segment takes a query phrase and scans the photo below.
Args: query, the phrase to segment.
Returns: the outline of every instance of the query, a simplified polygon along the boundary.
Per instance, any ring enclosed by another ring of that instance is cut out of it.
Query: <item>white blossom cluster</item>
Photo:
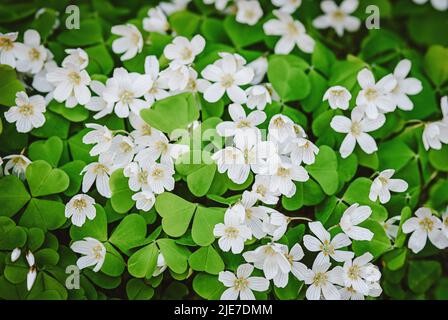
[[[94,183],[99,194],[106,198],[111,198],[110,177],[115,170],[123,169],[138,210],[148,211],[153,207],[157,195],[174,189],[175,160],[190,150],[187,145],[172,142],[164,133],[148,125],[140,116],[140,111],[149,108],[157,101],[182,92],[200,93],[207,102],[220,101],[225,94],[232,103],[227,107],[232,121],[221,122],[216,128],[219,135],[227,139],[227,146],[211,155],[220,173],[225,173],[235,184],[243,184],[252,173],[255,179],[251,189],[244,192],[240,201],[226,210],[223,223],[216,224],[213,232],[222,251],[242,255],[246,262],[237,268],[236,275],[229,271],[220,272],[219,279],[227,288],[221,299],[256,299],[252,291],[267,291],[271,279],[276,287],[285,288],[290,275],[307,284],[306,299],[361,299],[380,296],[382,290],[379,284],[381,273],[372,263],[373,257],[369,252],[357,257],[350,249],[352,241],[371,241],[374,235],[371,231],[359,225],[371,216],[372,208],[354,203],[345,210],[338,224],[326,230],[320,221],[309,221],[308,227],[311,232],[303,237],[303,244],[295,243],[291,248],[281,243],[289,224],[296,220],[310,220],[303,217],[289,217],[272,208],[282,196],[291,197],[296,194],[296,182],[306,182],[309,176],[304,166],[313,164],[320,149],[309,140],[303,128],[284,114],[271,116],[265,136],[258,127],[266,121],[265,106],[279,99],[271,84],[264,82],[268,63],[264,56],[249,63],[239,54],[221,52],[218,59],[203,69],[200,75],[194,68],[195,58],[203,52],[207,41],[199,34],[190,39],[177,35],[164,49],[164,57],[170,62],[162,71],[157,56],[146,56],[143,75],[118,67],[105,83],[91,79],[86,69],[89,63],[88,54],[80,48],[68,49],[60,67],[54,60],[52,53],[42,45],[37,30],[26,30],[23,43],[17,43],[18,33],[1,34],[0,63],[9,65],[25,76],[32,77],[32,87],[43,95],[28,96],[25,92],[17,92],[16,104],[5,113],[6,121],[15,124],[18,132],[27,132],[44,125],[46,106],[53,99],[69,108],[80,105],[93,112],[96,120],[112,113],[129,121],[134,131],[113,130],[95,123],[85,124],[90,130],[83,138],[83,143],[91,145],[90,155],[99,159],[83,168],[82,193],[88,193]],[[412,62],[403,59],[396,67],[394,72],[377,81],[370,70],[362,69],[358,75],[359,92],[350,118],[336,114],[330,127],[346,136],[340,148],[341,157],[346,158],[353,152],[356,144],[369,155],[377,150],[376,142],[368,133],[378,129],[385,124],[385,115],[398,109],[413,110],[413,104],[408,96],[418,94],[422,89],[421,81],[408,77]],[[302,23],[291,16],[301,4],[301,0],[272,0],[275,18],[263,23],[264,34],[280,37],[274,48],[276,54],[289,54],[296,46],[305,53],[313,52],[315,44]],[[404,233],[412,233],[407,244],[415,254],[424,248],[428,239],[439,249],[448,248],[448,210],[440,219],[427,208],[421,208],[401,226]],[[334,28],[338,36],[360,29],[360,20],[351,15],[359,5],[357,0],[344,0],[339,6],[329,0],[320,2],[323,15],[312,21],[315,28]],[[131,59],[142,51],[144,40],[138,28],[131,24],[113,26],[111,31],[116,37],[111,48],[123,61]],[[254,25],[264,16],[258,0],[231,1],[227,0],[203,0],[225,13],[235,12],[237,22]],[[185,8],[191,0],[176,0],[162,3],[149,10],[143,21],[143,30],[150,32],[169,33],[168,15]],[[100,271],[106,255],[104,244],[92,237],[72,243],[71,250],[82,255],[76,263],[80,269],[94,266],[93,271]],[[390,169],[379,173],[372,183],[369,199],[385,204],[391,199],[391,192],[404,192],[409,187],[404,180],[391,178],[395,172]],[[95,200],[86,194],[77,194],[66,205],[65,214],[77,228],[96,217]],[[424,148],[440,149],[443,143],[448,144],[448,96],[442,99],[443,120],[426,124],[423,135]],[[328,89],[323,97],[332,109],[348,110],[352,96],[345,87],[335,86]],[[23,180],[30,160],[21,154],[5,157],[4,175],[14,174]],[[399,217],[392,217],[382,225],[392,240],[397,237]],[[27,285],[29,291],[37,277],[33,253],[27,252],[29,268]],[[154,277],[160,274],[167,268],[163,255],[159,253]],[[301,262],[305,255],[302,245],[315,260],[310,268]],[[246,251],[247,240],[262,240],[254,250]],[[447,1],[433,1],[433,6],[442,11]],[[19,258],[21,249],[14,249],[11,258],[13,262]],[[261,270],[264,276],[251,276],[255,268]],[[247,114],[244,105],[251,111]]]
[[[423,89],[420,80],[408,76],[411,69],[411,63],[407,58],[398,63],[393,73],[385,76],[376,82],[373,72],[366,68],[362,69],[357,76],[358,83],[361,89],[356,98],[356,106],[352,109],[350,118],[339,115],[334,116],[330,125],[336,132],[345,133],[346,135],[340,147],[340,153],[343,158],[347,158],[354,150],[357,143],[366,154],[371,154],[378,150],[376,142],[369,133],[382,127],[386,121],[385,114],[394,112],[397,108],[406,111],[412,110],[414,106],[408,95],[417,95]],[[333,109],[347,110],[352,96],[350,92],[345,88],[341,86],[335,86],[328,89],[324,96],[324,100],[328,100],[329,105]]]

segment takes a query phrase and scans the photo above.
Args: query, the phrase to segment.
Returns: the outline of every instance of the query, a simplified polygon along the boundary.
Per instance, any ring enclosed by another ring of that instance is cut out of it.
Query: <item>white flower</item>
[[[47,80],[55,86],[53,94],[54,99],[59,102],[65,102],[66,107],[71,108],[75,107],[78,104],[85,105],[91,99],[91,93],[88,86],[92,80],[86,70],[81,70],[78,65],[68,64],[63,68],[56,68],[47,74]]]
[[[266,35],[281,36],[280,40],[275,44],[275,54],[288,54],[293,50],[295,45],[297,45],[299,49],[306,53],[312,53],[314,50],[315,42],[306,32],[305,28],[301,22],[297,20],[295,20],[287,13],[275,10],[273,12],[278,19],[272,19],[263,24],[263,28]]]
[[[359,18],[350,15],[356,10],[359,4],[358,0],[344,0],[339,7],[334,1],[329,0],[321,1],[321,8],[324,13],[324,15],[319,16],[313,20],[313,26],[319,29],[323,29],[333,27],[339,37],[343,36],[344,32],[344,29],[350,32],[356,31],[360,28],[361,22]]]
[[[286,232],[288,224],[291,221],[290,218],[277,211],[273,209],[269,209],[269,216],[266,216],[263,222],[263,228],[264,232],[272,236],[272,240],[275,241],[279,240]]]
[[[242,254],[244,258],[248,263],[253,263],[256,268],[263,270],[266,279],[270,280],[275,278],[279,272],[288,274],[291,270],[291,265],[284,253],[283,245],[271,242],[265,245],[262,245],[252,251],[248,251]]]
[[[267,219],[267,211],[271,209],[263,206],[255,206],[256,202],[257,202],[257,198],[252,196],[249,191],[245,191],[242,196],[241,203],[242,208],[243,206],[244,212],[244,222],[250,229],[252,234],[255,238],[260,239],[266,236],[266,232],[263,229],[263,220]]]
[[[405,59],[400,61],[397,65],[394,70],[393,76],[397,83],[395,87],[391,92],[391,97],[395,102],[398,108],[407,111],[412,110],[414,106],[412,101],[409,99],[408,95],[415,95],[421,92],[423,90],[421,81],[415,78],[407,77],[411,69],[411,60]]]
[[[29,250],[28,250],[25,256],[27,262],[30,267],[34,266],[35,264],[35,257],[31,251]]]
[[[447,237],[448,239],[448,207],[447,207],[442,215],[442,231],[446,238]]]
[[[228,271],[221,271],[219,274],[219,281],[223,283],[227,288],[223,293],[220,300],[237,300],[239,296],[241,300],[255,300],[255,297],[252,291],[257,291],[261,292],[266,291],[269,287],[269,281],[262,277],[250,277],[253,271],[254,267],[251,265],[246,263],[239,266],[237,269],[236,275]]]
[[[113,161],[116,167],[123,167],[131,162],[134,156],[136,151],[135,146],[133,139],[129,136],[117,135],[112,139],[110,147],[108,152],[113,159]]]
[[[291,14],[296,11],[297,8],[301,6],[302,0],[271,0],[273,5],[274,5],[281,8],[279,10],[287,13],[291,13]]]
[[[247,117],[243,107],[239,104],[234,103],[234,104],[229,105],[228,110],[232,121],[224,121],[218,124],[216,128],[219,135],[226,137],[234,136],[238,134],[240,130],[258,130],[257,126],[263,123],[266,119],[266,114],[262,111],[256,110],[247,115]]]
[[[297,138],[287,145],[286,150],[290,152],[290,156],[293,163],[301,164],[302,162],[308,165],[315,163],[315,157],[319,152],[319,148],[310,141],[306,139],[302,138]]]
[[[106,254],[106,249],[104,245],[99,241],[91,237],[87,237],[82,240],[76,241],[72,244],[70,248],[75,252],[84,255],[78,259],[76,263],[79,269],[83,269],[94,265],[93,271],[98,272],[101,268],[104,262]]]
[[[140,164],[136,162],[132,162],[125,166],[123,172],[124,176],[129,178],[128,183],[130,189],[135,192],[142,190],[145,191],[151,191],[148,181],[148,177],[150,168],[153,163],[149,162],[144,162]]]
[[[45,118],[44,114],[46,110],[46,105],[45,100],[41,95],[36,95],[29,97],[27,95],[24,91],[16,92],[16,97],[15,101],[16,105],[9,108],[4,114],[6,120],[10,123],[15,123],[17,131],[23,133],[29,132],[34,128],[42,127],[45,122]]]
[[[365,228],[357,226],[362,222],[369,218],[372,212],[371,208],[367,206],[361,206],[357,203],[353,203],[350,207],[346,209],[341,218],[340,222],[340,226],[343,232],[349,237],[354,240],[365,240],[370,241],[374,236],[373,232]]]
[[[281,249],[287,260],[291,266],[291,273],[298,279],[302,281],[304,278],[305,272],[307,268],[303,263],[299,262],[304,256],[304,252],[300,245],[297,242],[288,253],[288,247],[285,245],[281,245]],[[276,287],[283,288],[287,286],[289,278],[289,273],[284,273],[280,271],[277,275],[273,280]]]
[[[89,57],[87,53],[82,49],[80,48],[76,48],[78,49],[66,49],[65,52],[69,55],[67,56],[66,56],[62,62],[62,67],[66,67],[71,64],[74,65],[78,66],[80,69],[84,69],[88,66],[89,62]]]
[[[430,1],[432,5],[436,10],[443,11],[448,10],[448,0],[430,0]],[[425,3],[429,1],[427,0],[413,0],[414,2],[415,3],[420,5]]]
[[[310,252],[319,252],[316,258],[316,264],[326,264],[330,263],[330,257],[339,263],[353,258],[354,254],[353,252],[341,250],[336,250],[351,245],[351,242],[347,235],[343,233],[338,234],[331,239],[330,233],[325,229],[320,221],[316,221],[314,222],[310,222],[308,225],[312,233],[317,236],[317,238],[310,235],[305,235],[303,239],[304,245]]]
[[[71,200],[66,204],[65,209],[65,217],[69,218],[71,217],[72,224],[76,226],[80,227],[86,222],[86,216],[89,220],[93,220],[96,216],[95,200],[91,197],[87,195],[83,194],[78,194],[71,198]]]
[[[15,248],[11,253],[11,262],[14,262],[18,260],[21,254],[21,249],[19,248]]]
[[[253,69],[248,67],[240,66],[239,58],[229,54],[222,57],[222,58],[207,66],[201,73],[202,77],[214,83],[204,90],[204,99],[209,102],[216,102],[226,93],[233,102],[241,104],[247,102],[247,97],[245,91],[239,87],[248,84],[252,81],[254,74]]]
[[[19,45],[16,55],[17,55],[17,63],[16,67],[18,71],[23,72],[28,72],[34,74],[38,73],[43,68],[45,60],[47,59],[47,51],[44,46],[40,44],[41,39],[39,34],[36,30],[27,30],[24,34],[24,43]]]
[[[380,112],[383,113],[394,111],[396,105],[394,100],[391,95],[392,90],[396,87],[397,81],[392,74],[388,74],[376,83],[373,73],[369,69],[365,68],[359,72],[357,77],[361,90],[356,99],[357,106],[364,106],[367,117],[371,119],[377,119]]]
[[[90,189],[94,182],[96,182],[96,187],[99,193],[103,196],[107,198],[111,198],[111,191],[109,183],[110,176],[115,169],[113,159],[105,154],[100,154],[98,162],[93,162],[84,167],[80,174],[84,174],[82,185],[82,189],[83,193],[87,193]]]
[[[145,60],[145,66],[144,64],[145,73],[151,77],[152,83],[150,89],[146,92],[144,96],[145,100],[149,102],[152,105],[155,101],[163,99],[169,96],[169,93],[163,89],[159,79],[159,64],[158,60],[156,56],[147,56]]]
[[[244,131],[238,131],[239,134],[234,137],[235,147],[227,147],[218,151],[212,155],[212,159],[215,160],[218,167],[218,171],[221,173],[227,172],[230,179],[237,184],[241,184],[247,180],[250,172],[265,174],[271,171],[268,160],[276,154],[276,147],[272,142],[260,140],[260,136],[255,130],[246,130]]]
[[[343,133],[347,133],[347,134],[342,143],[339,150],[342,158],[347,158],[353,151],[357,142],[364,153],[371,154],[378,150],[375,140],[367,133],[379,129],[385,122],[385,116],[382,114],[378,114],[378,117],[374,120],[369,119],[364,117],[364,113],[361,108],[357,107],[351,111],[351,119],[341,115],[334,116],[330,124],[330,125],[336,132]]]
[[[159,81],[161,88],[168,89],[172,91],[180,91],[185,90],[188,85],[190,78],[190,73],[191,67],[181,64],[177,62],[171,62],[168,67],[160,73]]]
[[[391,179],[395,172],[394,168],[383,171],[379,173],[378,177],[375,178],[372,184],[370,189],[369,198],[371,201],[375,201],[379,198],[381,204],[388,203],[391,197],[390,191],[397,192],[403,192],[407,190],[408,186],[407,182],[401,179]]]
[[[357,292],[365,296],[368,296],[370,291],[370,282],[376,282],[380,280],[381,274],[377,267],[370,263],[373,258],[372,254],[368,253],[363,253],[363,255],[352,260],[352,259],[345,261],[343,267],[339,266],[334,269],[341,272],[343,280],[343,285],[347,288],[351,288]]]
[[[264,85],[255,85],[246,89],[247,99],[247,107],[251,109],[257,108],[259,110],[264,110],[267,104],[271,104],[272,102],[271,94],[268,88]]]
[[[173,168],[167,165],[155,163],[150,166],[148,177],[148,183],[152,191],[156,194],[160,194],[164,192],[164,190],[170,191],[174,189],[175,182],[173,176],[175,172]]]
[[[95,146],[91,149],[89,153],[92,157],[108,151],[111,145],[112,139],[113,139],[113,135],[112,131],[105,126],[93,123],[88,123],[84,126],[93,130],[84,135],[82,141],[85,144],[95,144]]]
[[[121,37],[113,41],[112,46],[113,53],[120,54],[124,53],[120,58],[121,61],[130,60],[142,51],[143,45],[143,39],[141,34],[137,27],[129,23],[125,25],[121,25],[113,26],[111,30],[112,34],[120,36]]]
[[[408,242],[408,247],[415,253],[420,252],[425,246],[428,238],[433,245],[440,249],[448,248],[448,241],[441,229],[442,227],[442,223],[439,218],[433,215],[430,209],[422,207],[415,212],[416,217],[411,217],[403,223],[402,229],[405,234],[412,233]]]
[[[338,109],[347,110],[349,107],[349,101],[351,100],[352,96],[350,92],[344,87],[340,86],[335,86],[331,87],[324,93],[323,101],[329,100],[328,101],[329,104],[332,109]]]
[[[152,276],[155,277],[156,277],[161,274],[166,270],[167,266],[166,262],[162,253],[159,253],[158,257],[157,258],[156,268],[155,269]]]
[[[296,137],[294,129],[295,128],[294,123],[290,118],[282,114],[278,114],[273,116],[270,120],[268,128],[269,136],[269,140],[281,143]]]
[[[277,204],[279,198],[279,194],[271,191],[270,182],[270,177],[265,175],[256,175],[254,184],[252,186],[252,191],[248,195],[254,198],[263,202],[263,203],[272,205]]]
[[[35,282],[37,275],[37,271],[36,267],[32,266],[34,267],[30,267],[28,272],[27,275],[27,289],[29,292],[32,288]]]
[[[385,221],[381,223],[385,231],[387,236],[392,240],[394,240],[397,236],[399,227],[396,224],[395,226],[395,222],[401,221],[399,220],[401,219],[400,215],[398,215],[393,217],[392,217]]]
[[[174,38],[173,41],[164,48],[164,54],[166,58],[175,62],[178,63],[187,65],[192,63],[197,55],[198,55],[204,50],[205,44],[205,39],[200,35],[196,35],[189,41],[186,37],[180,36]]]
[[[267,72],[268,66],[268,61],[266,57],[262,56],[258,58],[247,64],[247,68],[248,67],[252,68],[254,72],[254,76],[251,82],[250,83],[251,85],[255,85],[260,84],[263,80]]]
[[[138,210],[142,210],[146,212],[150,210],[153,206],[155,202],[155,197],[153,193],[149,191],[142,191],[137,193],[132,196],[132,200],[136,201],[136,207]]]
[[[148,17],[143,18],[143,29],[146,31],[151,32],[155,32],[165,34],[168,30],[170,27],[167,18],[160,7],[156,7],[148,10]]]
[[[236,3],[237,8],[236,21],[243,24],[247,24],[252,26],[256,24],[263,16],[263,12],[261,7],[259,1],[255,0],[243,0]]]
[[[313,264],[312,269],[307,269],[304,273],[304,279],[305,284],[309,285],[306,292],[306,298],[309,300],[319,300],[323,297],[327,300],[340,300],[340,295],[338,290],[334,284],[340,284],[342,279],[341,271],[336,269],[330,270],[329,269],[331,265],[330,263],[321,264],[317,264],[316,261]]]
[[[116,68],[113,73],[113,77],[107,80],[106,88],[103,92],[103,98],[106,102],[114,104],[114,109],[117,116],[121,118],[128,118],[130,110],[138,116],[141,110],[149,106],[145,100],[139,99],[152,87],[152,81],[149,75],[141,75],[137,73],[129,73],[125,68]]]
[[[144,145],[148,147],[139,151],[134,159],[140,163],[150,162],[154,162],[160,158],[160,163],[166,164],[170,166],[173,164],[173,160],[176,160],[182,154],[189,151],[189,146],[181,144],[174,144],[170,143],[167,137],[163,133],[159,131],[155,131],[151,136],[152,137],[144,141]]]
[[[16,61],[20,44],[19,45],[15,42],[18,36],[18,32],[4,33],[0,33],[0,64],[5,64],[10,66],[15,69],[16,65]]]
[[[205,4],[212,4],[214,3],[217,10],[223,11],[227,5],[227,4],[229,0],[203,0]]]
[[[139,147],[144,146],[148,146],[151,141],[162,133],[158,130],[152,127],[144,121],[137,115],[131,113],[129,119],[131,126],[135,129],[130,134],[134,139],[135,142]]]
[[[47,93],[47,96],[45,98],[47,105],[53,98],[53,92],[55,87],[52,83],[47,80],[47,74],[56,70],[58,67],[54,60],[47,60],[44,65],[40,72],[39,72],[33,76],[32,87],[38,91],[43,93]]]
[[[271,179],[270,183],[271,191],[275,192],[279,192],[287,197],[292,197],[296,192],[296,184],[292,181],[306,182],[309,178],[308,172],[300,165],[296,163],[292,163],[288,158],[282,157],[280,162],[278,162],[277,167],[274,174],[271,175]]]
[[[172,0],[169,2],[160,2],[158,6],[165,12],[168,16],[176,12],[181,11],[186,9],[188,4],[192,1],[190,0]]]
[[[431,148],[434,149],[439,150],[442,148],[442,144],[448,144],[448,96],[441,97],[441,107],[443,115],[443,119],[440,121],[433,122],[425,124],[425,126],[422,137],[425,149],[428,150]]]
[[[244,223],[244,208],[240,207],[232,208],[228,208],[224,216],[224,223],[220,223],[216,224],[214,228],[213,233],[215,237],[219,237],[218,243],[220,248],[225,252],[227,252],[231,250],[233,254],[238,254],[242,252],[244,248],[244,242],[252,237],[251,231]]]
[[[23,155],[11,155],[3,157],[4,160],[9,160],[5,165],[4,170],[4,174],[6,175],[10,175],[10,171],[12,168],[12,174],[18,177],[22,180],[26,179],[25,178],[26,169],[31,162],[28,158]]]
[[[98,96],[91,97],[88,103],[86,103],[85,108],[91,111],[99,112],[92,117],[95,119],[99,119],[113,112],[114,104],[105,100],[103,96],[104,90],[105,92],[106,86],[101,82],[96,80],[92,80],[90,86],[90,87]]]

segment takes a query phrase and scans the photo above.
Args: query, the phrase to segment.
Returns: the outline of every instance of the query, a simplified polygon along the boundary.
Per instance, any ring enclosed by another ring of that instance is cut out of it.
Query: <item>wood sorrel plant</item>
[[[41,8],[30,2],[4,1],[0,5],[0,166],[0,299],[152,299],[171,298],[194,299],[447,299],[448,292],[445,251],[448,246],[448,39],[444,33],[448,1],[368,0],[318,1],[220,0],[126,1],[88,0],[66,7],[56,1]],[[364,23],[369,12],[379,12],[380,28]]]

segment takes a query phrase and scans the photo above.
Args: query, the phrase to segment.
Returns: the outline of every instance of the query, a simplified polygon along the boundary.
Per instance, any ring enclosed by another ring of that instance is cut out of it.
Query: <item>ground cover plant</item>
[[[448,47],[448,0],[345,0],[341,1],[281,0],[192,0],[152,1],[129,0],[49,1],[6,1],[0,7],[0,299],[277,299],[281,300],[414,299],[448,299]]]

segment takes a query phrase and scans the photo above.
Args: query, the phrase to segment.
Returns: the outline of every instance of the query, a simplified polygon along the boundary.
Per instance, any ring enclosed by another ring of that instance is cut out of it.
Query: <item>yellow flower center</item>
[[[247,287],[249,283],[247,279],[243,278],[238,278],[234,280],[234,288],[239,291],[242,290],[243,290]]]
[[[320,248],[325,256],[327,256],[333,254],[334,254],[334,246],[327,240],[325,240],[320,246]]]
[[[19,113],[25,116],[30,116],[34,114],[34,109],[32,105],[30,104],[24,104],[26,105],[19,106],[18,109]]]
[[[157,168],[152,171],[151,176],[155,178],[162,178],[164,175],[164,171],[162,170],[163,169]]]
[[[356,136],[360,135],[362,133],[361,126],[359,122],[352,122],[351,128],[350,130],[353,135]]]
[[[277,169],[277,176],[284,177],[286,177],[290,175],[290,169],[281,167]]]
[[[231,239],[235,239],[237,238],[239,234],[239,230],[234,227],[227,227],[225,230],[225,234],[227,238]]]
[[[365,97],[370,101],[375,100],[378,96],[378,91],[376,89],[372,88],[368,88],[365,92]]]
[[[313,282],[316,286],[318,286],[322,285],[326,283],[328,278],[327,274],[322,272],[319,272],[314,275]]]
[[[71,72],[70,72],[68,76],[72,83],[73,82],[75,85],[79,85],[81,81],[81,77],[79,73],[74,71],[73,71]]]
[[[129,104],[133,101],[134,97],[134,94],[131,92],[127,90],[124,90],[120,95],[119,97],[121,102],[124,104]]]
[[[221,83],[224,88],[229,88],[234,85],[234,80],[233,76],[229,74],[225,74],[222,78]]]
[[[14,47],[14,43],[13,42],[10,38],[6,37],[0,37],[0,48],[1,48],[8,51],[9,50],[10,50]]]
[[[360,273],[361,271],[358,265],[352,265],[352,266],[348,268],[347,275],[351,280],[356,280],[360,277]]]
[[[426,231],[429,232],[433,230],[434,224],[433,220],[432,220],[428,217],[426,217],[419,221],[419,225]]]
[[[41,56],[41,54],[39,50],[35,48],[32,48],[28,53],[29,56],[31,60],[36,61],[34,60],[39,60]]]
[[[73,206],[76,210],[81,211],[87,207],[87,202],[82,198],[74,200],[73,205]]]

